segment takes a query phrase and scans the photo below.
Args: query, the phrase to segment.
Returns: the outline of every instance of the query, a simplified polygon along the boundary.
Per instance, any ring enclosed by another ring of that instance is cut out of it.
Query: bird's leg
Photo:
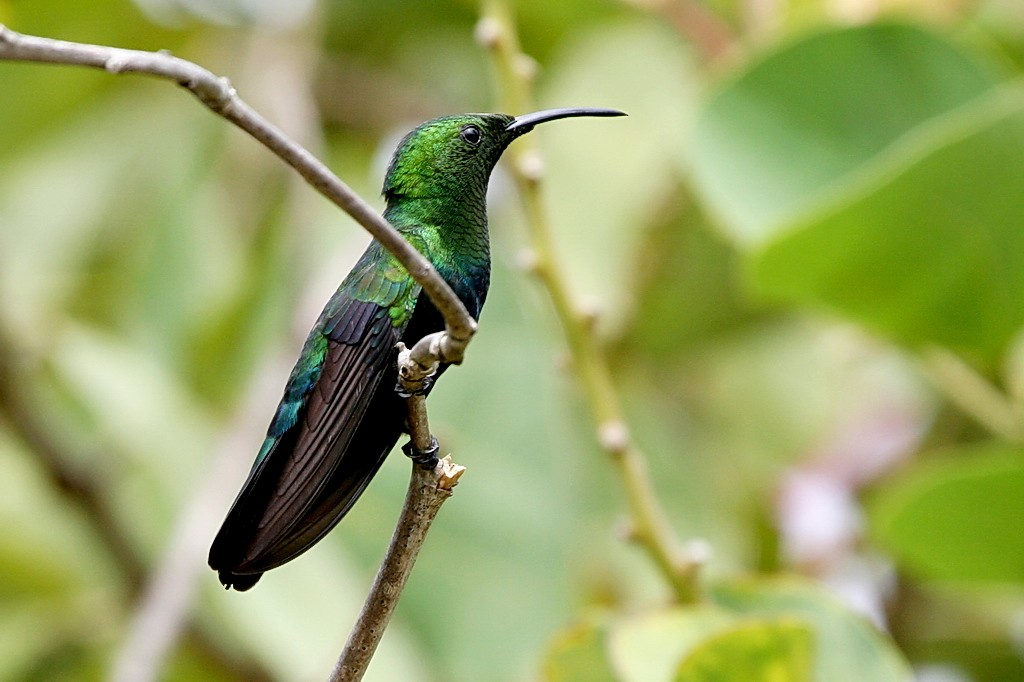
[[[416,382],[416,388],[412,390],[407,388],[408,382],[401,378],[396,382],[395,391],[402,398],[407,399],[415,395],[425,395],[429,392],[436,376],[432,374],[423,378]]]
[[[438,460],[439,444],[436,438],[431,434],[427,414],[425,394],[417,392],[406,399],[407,415],[405,422],[406,431],[410,434],[410,441],[403,448],[403,452],[418,465],[424,469],[432,470],[438,466]],[[430,375],[422,379],[432,379],[434,375],[432,371]]]
[[[429,448],[422,450],[417,448],[412,440],[402,446],[403,452],[418,465],[425,469],[430,470],[435,469],[439,461],[438,454],[440,449],[439,443],[435,437],[431,436]]]

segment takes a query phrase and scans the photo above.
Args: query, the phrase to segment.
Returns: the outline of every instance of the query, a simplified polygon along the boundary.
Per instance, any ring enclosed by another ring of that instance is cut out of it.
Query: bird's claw
[[[407,389],[405,384],[400,380],[396,383],[395,391],[400,398],[407,399],[415,395],[426,395],[429,391],[435,379],[435,375],[431,375],[425,377],[417,383],[417,388],[411,390]]]
[[[412,441],[402,446],[403,452],[418,465],[427,470],[433,470],[437,465],[439,461],[438,456],[440,449],[437,439],[431,436],[430,446],[424,450],[417,449]]]

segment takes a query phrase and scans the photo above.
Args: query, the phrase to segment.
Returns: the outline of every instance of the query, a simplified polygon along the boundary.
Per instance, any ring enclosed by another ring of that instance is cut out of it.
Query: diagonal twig
[[[415,357],[456,364],[461,362],[466,347],[476,330],[476,324],[462,303],[429,262],[367,203],[310,152],[291,139],[242,100],[226,78],[220,77],[194,63],[174,56],[165,51],[150,52],[71,42],[19,34],[0,23],[0,60],[32,62],[83,66],[102,69],[114,74],[133,73],[148,75],[177,82],[195,95],[209,109],[233,123],[263,144],[299,173],[309,184],[352,217],[397,258],[421,287],[444,317],[446,330],[422,339],[412,350]],[[423,371],[413,368],[413,374]]]

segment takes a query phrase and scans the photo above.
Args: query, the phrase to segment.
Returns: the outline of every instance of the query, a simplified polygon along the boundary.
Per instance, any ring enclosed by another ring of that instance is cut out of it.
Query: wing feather
[[[266,571],[268,558],[274,566],[290,557],[274,557],[273,546],[288,541],[291,534],[301,531],[308,511],[322,494],[324,487],[338,469],[357,478],[367,473],[358,460],[361,453],[349,452],[349,446],[369,406],[394,352],[393,347],[399,336],[391,325],[385,311],[374,304],[362,303],[359,307],[377,307],[382,314],[376,313],[370,318],[372,322],[358,345],[349,345],[328,339],[328,350],[319,379],[308,396],[288,451],[272,452],[270,456],[287,461],[280,469],[271,494],[267,496],[243,562],[251,567]]]
[[[242,589],[252,585],[261,572],[284,563],[309,547],[338,521],[358,497],[398,437],[403,421],[401,407],[390,385],[391,371],[396,355],[394,347],[406,328],[420,288],[401,270],[375,268],[366,255],[329,303],[306,345],[306,351],[322,352],[322,363],[317,369],[298,363],[290,378],[285,397],[270,427],[266,444],[211,548],[210,564]],[[372,409],[390,414],[372,418],[366,414]]]

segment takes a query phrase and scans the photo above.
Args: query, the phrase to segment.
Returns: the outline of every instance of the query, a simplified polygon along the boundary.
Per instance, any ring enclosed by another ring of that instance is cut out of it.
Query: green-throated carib
[[[290,561],[321,539],[350,510],[405,428],[406,406],[396,391],[397,341],[411,346],[422,337],[445,328],[441,315],[400,263],[376,241],[372,242],[327,304],[305,342],[253,466],[210,549],[209,562],[226,588],[250,589],[266,571]],[[552,109],[516,117],[500,114],[466,114],[435,119],[422,124],[401,140],[386,173],[383,190],[387,205],[383,216],[429,260],[462,301],[474,319],[478,318],[488,290],[490,270],[486,193],[490,173],[508,144],[538,124],[566,117],[624,115],[615,109]]]

